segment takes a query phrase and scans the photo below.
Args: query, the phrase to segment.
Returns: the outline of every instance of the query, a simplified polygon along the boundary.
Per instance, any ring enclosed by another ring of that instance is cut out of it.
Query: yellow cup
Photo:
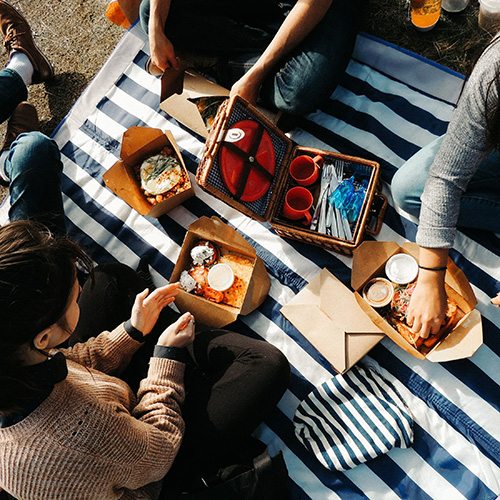
[[[441,10],[441,0],[410,0],[411,14],[411,20],[413,25],[420,31],[427,31],[433,28],[440,16]]]

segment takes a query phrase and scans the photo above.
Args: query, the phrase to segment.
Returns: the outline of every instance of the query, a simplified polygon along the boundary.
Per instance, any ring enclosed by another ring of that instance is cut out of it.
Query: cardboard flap
[[[128,204],[133,207],[142,215],[147,215],[151,208],[151,205],[145,198],[139,187],[138,183],[133,175],[129,170],[128,165],[122,161],[118,161],[103,175],[103,179],[108,188],[112,190],[115,194],[124,200]]]
[[[373,274],[375,270],[383,266],[388,259],[393,255],[399,252],[400,247],[396,242],[388,241],[365,241],[354,251],[353,256],[352,272],[351,277],[351,284],[354,290],[358,290]]]
[[[175,304],[181,313],[191,312],[200,323],[208,323],[207,319],[209,319],[209,326],[216,328],[221,328],[230,323],[234,322],[238,316],[238,312],[235,308],[222,304],[217,304],[217,314],[213,315],[213,303],[212,303],[204,298],[188,293],[181,289],[175,300]]]
[[[120,156],[122,160],[126,161],[137,156],[137,152],[141,150],[144,146],[155,142],[156,140],[161,139],[161,141],[166,142],[164,138],[165,133],[161,130],[156,128],[134,126],[124,132],[123,136]]]
[[[263,260],[258,256],[255,261],[252,277],[246,292],[245,300],[241,309],[240,314],[245,315],[251,312],[265,300],[268,294],[271,284],[269,276]]]
[[[208,138],[208,131],[196,104],[190,101],[189,99],[200,97],[225,97],[229,96],[229,90],[213,82],[193,71],[186,71],[184,75],[179,89],[179,84],[172,75],[168,77],[162,76],[161,102],[160,107],[167,113],[202,137]]]
[[[166,99],[175,94],[182,94],[183,90],[184,82],[184,70],[176,70],[171,67],[165,70],[161,78],[161,87],[160,100],[162,101]]]
[[[188,226],[189,230],[197,233],[200,238],[209,240],[222,246],[249,256],[255,256],[256,254],[255,250],[250,243],[233,228],[223,222],[219,218],[214,216],[210,218],[203,216]]]
[[[193,71],[186,71],[184,79],[184,89],[190,98],[213,96],[219,96],[226,97],[230,95],[230,91],[224,87],[208,79]]]
[[[427,355],[427,359],[433,362],[443,362],[451,360],[466,358],[473,355],[483,342],[483,335],[481,315],[477,309],[474,309],[460,321],[451,334],[446,337],[440,344]],[[467,335],[467,343],[462,341]]]
[[[334,276],[328,270],[324,269],[286,305],[281,308],[281,312],[325,357],[340,374],[356,362],[383,338],[383,334],[363,312],[359,306],[353,294]]]
[[[345,332],[337,329],[333,327],[330,317],[324,313],[318,305],[302,304],[292,305],[288,304],[281,309],[282,314],[301,332],[309,330],[315,330],[310,336],[304,335],[319,352],[321,352],[337,371],[344,372],[347,367]],[[310,321],[314,317],[314,324]]]

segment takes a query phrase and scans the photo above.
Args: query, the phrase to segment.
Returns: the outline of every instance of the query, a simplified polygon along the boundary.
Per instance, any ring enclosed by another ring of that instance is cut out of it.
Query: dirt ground
[[[37,108],[40,118],[42,131],[50,135],[68,112],[76,100],[106,60],[123,33],[123,29],[112,24],[105,16],[105,8],[109,0],[8,0],[28,21],[32,27],[36,43],[50,59],[55,67],[55,76],[52,81],[29,88],[29,99]],[[409,0],[370,0],[366,13],[362,21],[362,30],[425,56],[462,73],[467,73],[473,61],[491,37],[477,26],[477,1],[473,0],[463,13],[451,14],[443,12],[437,26],[427,33],[419,32],[412,27],[409,16]],[[0,65],[6,64],[7,57],[4,52],[0,58]],[[5,127],[4,123],[0,128],[0,138],[4,135]]]

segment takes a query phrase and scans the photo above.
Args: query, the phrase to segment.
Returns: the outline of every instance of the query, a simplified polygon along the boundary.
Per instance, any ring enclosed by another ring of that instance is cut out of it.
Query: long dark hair
[[[91,274],[93,265],[92,261],[78,244],[68,238],[54,235],[46,227],[30,221],[15,221],[0,228],[0,414],[17,410],[24,397],[28,397],[32,390],[29,382],[23,375],[23,367],[19,355],[20,347],[31,346],[36,335],[52,325],[59,322],[66,312],[71,291],[75,282],[77,266]]]

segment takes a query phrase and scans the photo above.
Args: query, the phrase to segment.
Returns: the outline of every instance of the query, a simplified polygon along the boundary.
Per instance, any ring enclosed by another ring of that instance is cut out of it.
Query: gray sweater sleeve
[[[472,177],[491,148],[487,142],[486,113],[490,111],[498,100],[498,90],[496,85],[490,85],[496,76],[500,61],[500,40],[498,36],[494,43],[483,52],[465,86],[449,125],[446,135],[430,169],[429,176],[421,198],[422,204],[416,241],[420,246],[430,248],[451,248],[454,242],[461,197]]]

